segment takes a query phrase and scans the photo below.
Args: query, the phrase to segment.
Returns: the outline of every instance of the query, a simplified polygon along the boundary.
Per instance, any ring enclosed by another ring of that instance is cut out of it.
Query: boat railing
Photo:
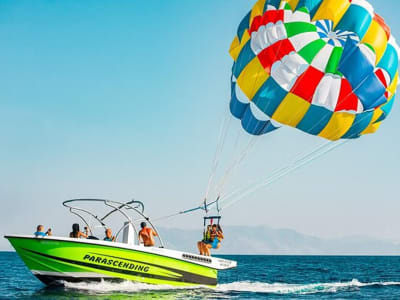
[[[93,234],[88,223],[86,220],[80,213],[84,213],[90,216],[99,222],[103,228],[108,228],[104,221],[108,218],[114,213],[119,212],[126,220],[122,227],[117,231],[116,237],[117,239],[119,235],[127,226],[132,225],[136,238],[138,237],[138,230],[129,214],[123,210],[132,210],[142,218],[135,219],[136,222],[141,221],[146,221],[150,226],[157,234],[157,238],[159,242],[161,248],[165,248],[161,237],[158,231],[155,226],[150,220],[151,219],[144,214],[144,204],[141,202],[136,200],[132,200],[125,203],[117,201],[104,199],[71,199],[63,202],[63,205],[68,208],[71,213],[79,217],[86,225],[92,236]],[[105,205],[112,208],[112,210],[108,212],[102,217],[100,217],[90,211],[90,210],[72,205],[76,202],[101,202]]]

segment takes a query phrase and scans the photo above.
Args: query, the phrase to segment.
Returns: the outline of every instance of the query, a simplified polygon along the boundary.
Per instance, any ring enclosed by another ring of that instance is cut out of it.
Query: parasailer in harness
[[[203,240],[198,242],[197,245],[200,255],[203,255],[210,256],[210,249],[219,249],[221,242],[221,241],[224,237],[222,229],[220,225],[219,226],[219,221],[220,217],[215,217],[217,218],[218,218],[218,224],[213,224],[207,225],[206,230],[205,228],[204,233]],[[204,217],[205,220],[210,218],[210,217]],[[211,217],[211,221],[211,223],[214,218],[214,217]]]

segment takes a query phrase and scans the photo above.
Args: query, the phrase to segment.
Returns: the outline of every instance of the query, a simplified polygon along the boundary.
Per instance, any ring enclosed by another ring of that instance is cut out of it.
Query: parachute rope
[[[214,177],[218,167],[220,161],[220,157],[225,144],[225,141],[229,130],[230,124],[232,120],[232,116],[230,116],[229,119],[225,117],[220,127],[220,131],[216,149],[212,166],[208,181],[206,190],[204,198],[204,202],[206,203]]]
[[[225,203],[224,208],[226,208],[245,197],[255,192],[260,189],[268,186],[275,182],[281,178],[306,165],[324,155],[328,153],[350,141],[351,140],[345,140],[334,143],[332,146],[332,142],[328,144],[324,144],[318,151],[312,151],[315,153],[312,155],[308,155],[289,165],[276,171],[272,175],[262,182],[248,187],[240,190],[235,193],[225,197],[222,199],[221,203]]]
[[[237,169],[248,155],[252,151],[258,140],[256,137],[252,137],[247,145],[239,155],[233,162],[226,170],[224,174],[217,184],[215,189],[217,194],[221,195],[225,186],[233,176],[235,173]]]
[[[304,166],[318,158],[332,151],[338,147],[343,145],[352,139],[348,139],[337,142],[327,141],[319,145],[313,150],[309,152],[285,166],[277,170],[272,172],[272,175],[262,182],[248,187],[240,189],[224,197],[221,197],[221,203],[228,203],[228,207],[229,206],[250,194],[254,192],[263,187],[268,186],[276,181],[281,178]],[[355,124],[365,121],[363,120],[369,116],[365,115],[356,122],[354,122]],[[227,201],[232,198],[234,200]]]
[[[204,204],[193,208],[167,215],[154,219],[154,221],[159,221],[171,218],[180,215],[190,213],[197,211],[209,211],[215,204],[218,214],[223,209],[242,199],[244,197],[259,189],[269,185],[288,174],[321,156],[331,151],[349,141],[348,139],[337,143],[332,146],[332,142],[328,141],[321,144],[311,151],[308,152],[296,160],[286,166],[275,171],[267,179],[260,183],[254,184],[245,188],[240,189],[224,197],[219,195],[217,199],[209,203],[202,202]],[[222,203],[227,203],[228,205],[221,206]],[[232,199],[231,202],[227,200]]]

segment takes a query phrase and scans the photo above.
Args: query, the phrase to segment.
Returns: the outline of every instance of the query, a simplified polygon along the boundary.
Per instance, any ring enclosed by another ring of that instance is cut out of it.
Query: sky
[[[3,0],[0,4],[0,144],[0,221],[1,233],[32,233],[39,222],[52,229],[55,234],[66,234],[75,219],[62,207],[61,202],[71,198],[94,197],[126,201],[133,198],[145,202],[147,214],[155,218],[196,206],[204,197],[222,122],[227,117],[230,92],[230,73],[232,62],[228,50],[240,21],[255,1],[244,0],[162,1],[81,1]],[[266,188],[259,190],[222,210],[223,225],[265,225],[277,228],[289,228],[320,237],[333,237],[364,235],[400,242],[400,204],[398,191],[400,106],[396,103],[391,115],[377,133],[348,143]],[[299,153],[312,149],[323,141],[290,128],[283,128],[257,140],[227,186],[226,192],[263,180],[275,169],[283,166]],[[214,184],[250,140],[241,130],[238,120],[230,121],[228,136]],[[371,0],[376,10],[391,27],[392,33],[400,38],[399,2]],[[160,227],[202,228],[202,213],[195,213],[157,222]],[[1,239],[0,249],[10,249],[5,239]]]

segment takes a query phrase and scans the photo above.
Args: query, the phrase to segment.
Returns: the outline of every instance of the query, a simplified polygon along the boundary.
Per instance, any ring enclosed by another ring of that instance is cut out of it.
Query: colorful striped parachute
[[[231,113],[241,120],[243,128],[250,134],[261,135],[276,129],[271,120],[297,128],[307,133],[332,140],[357,138],[362,135],[375,132],[391,110],[393,103],[398,80],[398,57],[399,49],[383,19],[375,13],[373,8],[366,0],[291,0],[287,1],[273,0],[259,0],[240,24],[230,50],[234,63],[232,71],[232,98],[230,104]]]

